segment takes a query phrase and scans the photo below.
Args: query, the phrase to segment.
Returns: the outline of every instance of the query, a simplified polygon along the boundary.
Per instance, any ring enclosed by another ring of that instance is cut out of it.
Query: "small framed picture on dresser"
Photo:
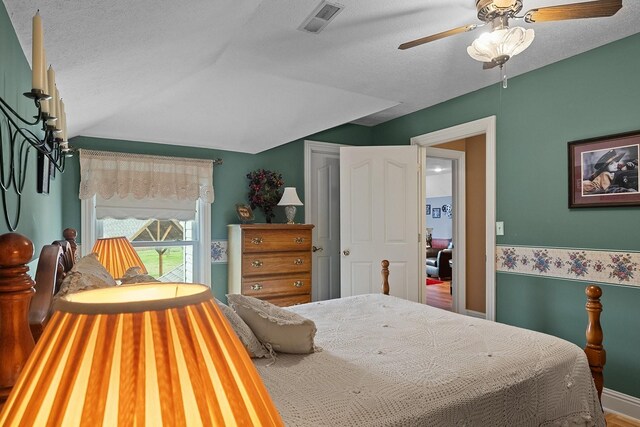
[[[250,206],[245,204],[241,204],[239,203],[235,205],[236,209],[236,212],[239,219],[242,223],[248,223],[253,221],[254,219],[254,215]]]

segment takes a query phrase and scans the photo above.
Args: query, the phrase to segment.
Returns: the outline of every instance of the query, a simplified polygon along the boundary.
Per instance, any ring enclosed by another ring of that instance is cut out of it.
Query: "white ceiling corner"
[[[43,18],[48,61],[56,68],[59,86],[67,107],[70,136],[83,135],[213,148],[255,153],[349,122],[371,126],[478,89],[499,81],[498,71],[486,71],[466,54],[466,47],[480,32],[465,33],[402,52],[396,48],[400,43],[476,21],[474,0],[339,0],[346,7],[320,34],[309,34],[296,29],[320,0],[216,0],[191,0],[187,2],[140,0],[85,0],[73,3],[67,0],[3,0],[27,57],[31,55],[31,18],[38,8]],[[530,48],[508,62],[508,75],[514,76],[636,33],[640,10],[639,1],[624,0],[623,8],[615,17],[535,24],[536,38]],[[572,2],[559,0],[524,0],[524,9]]]

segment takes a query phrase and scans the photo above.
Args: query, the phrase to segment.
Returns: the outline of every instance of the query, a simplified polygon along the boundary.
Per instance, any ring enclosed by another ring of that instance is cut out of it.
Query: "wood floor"
[[[426,286],[426,292],[424,293],[426,298],[426,304],[435,307],[447,310],[452,312],[452,297],[450,293],[451,282],[444,282],[444,283],[431,285]]]
[[[640,427],[640,420],[633,419],[616,414],[606,413],[605,416],[607,424],[607,427]]]

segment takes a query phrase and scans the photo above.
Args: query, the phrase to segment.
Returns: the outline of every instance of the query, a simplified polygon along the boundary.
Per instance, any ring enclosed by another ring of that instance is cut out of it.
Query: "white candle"
[[[43,113],[49,113],[50,110],[49,105],[49,100],[41,100],[41,109]],[[44,93],[50,95],[51,93],[49,89],[48,83],[48,79],[46,77],[46,73],[43,78],[43,84],[42,89]],[[46,53],[43,48],[43,63],[46,63]]]
[[[33,27],[32,50],[32,85],[33,89],[37,89],[44,90],[44,85],[45,83],[43,79],[44,62],[43,41],[43,32],[42,21],[38,11],[33,18]]]
[[[55,111],[57,115],[58,119],[54,124],[56,129],[58,130],[62,130],[62,126],[61,122],[62,120],[61,116],[60,99],[60,95],[56,85],[54,92]]]
[[[49,103],[49,111],[51,117],[57,117],[57,105],[56,94],[57,90],[55,82],[55,72],[50,65],[47,71],[47,84],[48,92],[52,97]],[[50,122],[49,125],[54,125],[54,122]]]
[[[61,137],[63,141],[67,141],[66,120],[66,114],[65,110],[64,103],[61,98],[60,101],[60,116],[61,124],[60,122],[61,130],[62,130]]]

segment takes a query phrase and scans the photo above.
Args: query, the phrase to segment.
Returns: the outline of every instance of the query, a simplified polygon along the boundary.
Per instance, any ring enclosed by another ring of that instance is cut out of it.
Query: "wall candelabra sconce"
[[[33,148],[37,153],[38,160],[37,183],[37,191],[44,194],[48,193],[49,176],[54,176],[56,170],[62,172],[65,168],[65,159],[73,154],[73,150],[68,144],[65,107],[56,85],[53,67],[45,69],[46,57],[44,48],[42,20],[38,11],[33,19],[32,64],[32,90],[23,94],[28,98],[32,99],[37,110],[32,119],[24,118],[0,96],[0,110],[3,114],[0,118],[0,186],[2,190],[2,201],[5,221],[9,230],[13,231],[17,229],[20,218],[22,193],[26,182],[29,153]],[[13,213],[9,212],[7,195],[10,191],[16,194],[16,207]],[[42,127],[38,130],[33,128],[38,126]]]

